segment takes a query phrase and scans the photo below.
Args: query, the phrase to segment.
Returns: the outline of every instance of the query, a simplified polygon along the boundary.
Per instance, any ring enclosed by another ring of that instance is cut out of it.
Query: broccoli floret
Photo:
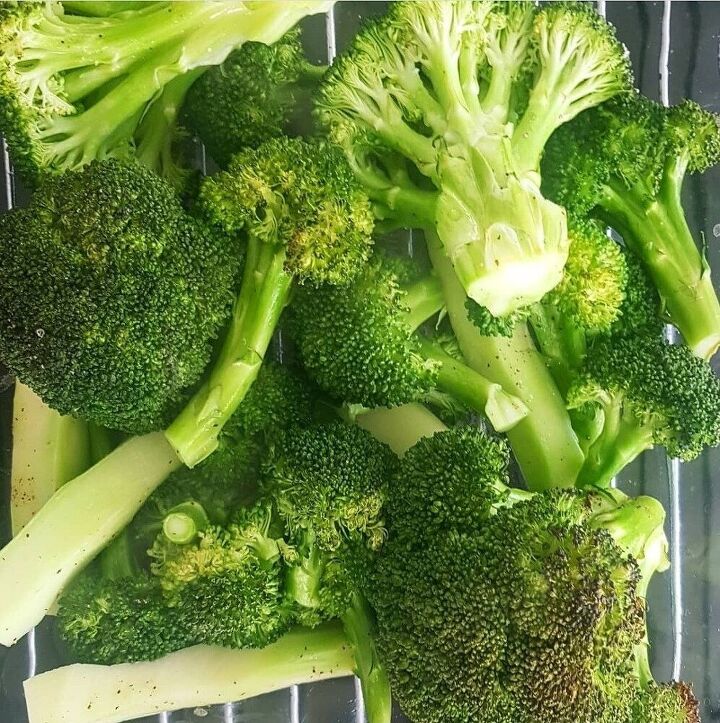
[[[629,62],[611,27],[586,4],[553,3],[537,10],[531,3],[450,2],[396,2],[386,16],[362,29],[347,52],[338,58],[321,83],[316,114],[343,148],[375,203],[379,217],[435,230],[467,295],[499,317],[536,301],[560,282],[569,246],[564,210],[541,196],[539,166],[546,140],[560,124],[628,88]]]
[[[378,255],[350,286],[300,290],[293,304],[292,327],[304,366],[321,387],[337,399],[370,407],[389,406],[431,399],[436,390],[449,394],[462,404],[487,417],[498,431],[508,430],[526,415],[525,405],[445,351],[441,343],[422,333],[415,333],[417,327],[440,311],[443,306],[442,292],[439,284],[432,276],[423,277],[414,262]]]
[[[234,52],[220,65],[213,67],[194,83],[187,96],[183,110],[185,123],[202,141],[213,159],[223,167],[227,167],[232,156],[244,147],[256,147],[269,139],[281,136],[291,130],[292,122],[302,110],[308,111],[311,94],[326,69],[308,62],[303,53],[299,30],[292,30],[271,46],[250,41]]]
[[[709,358],[720,345],[720,305],[710,277],[710,270],[689,229],[681,203],[681,189],[686,173],[700,173],[716,163],[720,155],[720,134],[717,117],[689,100],[668,109],[637,94],[628,94],[582,114],[555,134],[548,148],[544,166],[545,190],[553,199],[580,213],[591,212],[602,218],[619,232],[628,246],[641,260],[657,288],[672,323],[678,327],[688,345],[701,357]]]
[[[578,479],[578,484],[607,485],[618,472],[643,451],[657,445],[663,446],[671,456],[689,460],[695,458],[706,446],[717,446],[720,442],[720,380],[708,363],[697,357],[685,345],[671,345],[659,334],[638,333],[599,338],[590,346],[583,370],[568,394],[569,406],[601,414],[596,437],[589,446],[585,463]]]
[[[187,215],[169,186],[139,164],[113,161],[95,162],[83,170],[45,179],[28,208],[15,210],[0,216],[0,266],[4,280],[0,293],[0,356],[22,381],[29,385],[47,404],[62,413],[78,416],[107,427],[137,433],[161,428],[170,421],[209,361],[214,340],[230,312],[233,286],[239,274],[240,249],[236,241]]]
[[[218,359],[205,382],[188,405],[167,430],[168,438],[185,463],[192,466],[208,456],[216,447],[219,432],[255,379],[282,311],[288,302],[293,285],[347,284],[359,273],[370,255],[372,218],[368,200],[355,180],[340,150],[323,141],[282,138],[269,141],[256,149],[248,149],[236,155],[228,170],[206,180],[200,194],[200,202],[209,219],[235,238],[243,238],[246,248],[242,285],[236,300],[233,318]]]
[[[636,676],[635,652],[645,639],[644,595],[649,577],[665,563],[664,510],[653,498],[630,499],[618,491],[585,493],[568,489],[531,494],[505,488],[507,451],[502,443],[485,438],[478,429],[456,429],[422,440],[401,459],[388,487],[389,535],[368,575],[367,595],[377,614],[379,652],[387,666],[396,698],[407,715],[417,722],[482,720],[491,723],[569,723],[577,721],[638,723],[629,713],[651,689]]]
[[[128,156],[138,140],[136,133],[158,93],[172,81],[201,68],[221,63],[232,50],[246,41],[274,42],[306,15],[325,10],[329,3],[319,0],[297,3],[254,4],[223,0],[219,2],[149,3],[102,17],[66,16],[61,2],[11,4],[0,11],[0,130],[7,139],[17,167],[32,182],[43,174],[77,169],[94,160]],[[196,76],[181,81],[180,101]],[[172,115],[179,111],[180,102],[172,105]],[[166,118],[166,127],[172,125],[172,118]]]

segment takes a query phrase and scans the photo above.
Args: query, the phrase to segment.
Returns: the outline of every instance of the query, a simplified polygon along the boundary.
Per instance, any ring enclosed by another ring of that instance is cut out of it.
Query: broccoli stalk
[[[352,649],[340,625],[329,623],[311,630],[298,628],[287,633],[277,641],[264,648],[239,650],[201,645],[185,649],[151,662],[106,666],[78,664],[54,670],[29,679],[24,684],[29,716],[31,723],[112,723],[159,713],[171,709],[191,708],[245,699],[291,686],[351,675],[355,669]]]
[[[549,144],[544,163],[547,193],[554,199],[580,214],[591,213],[603,219],[619,232],[627,245],[641,260],[659,292],[671,322],[678,327],[687,344],[702,358],[710,358],[720,344],[720,305],[710,277],[710,270],[689,229],[681,201],[682,186],[686,174],[703,172],[716,163],[720,155],[720,135],[717,118],[689,100],[669,109],[636,94],[619,98],[581,115],[557,132]]]
[[[508,431],[508,438],[529,488],[536,490],[573,485],[583,462],[583,455],[562,398],[542,358],[534,346],[525,323],[520,323],[510,338],[482,336],[468,317],[465,303],[466,298],[439,240],[431,234],[427,234],[428,248],[433,265],[442,285],[449,317],[460,348],[469,366],[520,399],[528,409],[528,415]]]
[[[347,284],[358,274],[369,256],[372,219],[368,201],[357,185],[339,150],[324,142],[284,138],[269,141],[255,150],[249,149],[235,156],[228,170],[205,182],[201,192],[201,202],[207,214],[228,233],[246,238],[246,251],[242,284],[221,352],[206,381],[169,427],[166,434],[185,464],[192,467],[216,449],[218,434],[256,378],[280,316],[289,299],[294,284]]]
[[[4,47],[0,69],[1,130],[7,139],[18,168],[33,181],[46,172],[56,173],[81,167],[93,160],[128,154],[137,128],[149,104],[173,79],[201,67],[221,63],[234,48],[248,40],[273,43],[305,15],[325,10],[333,4],[324,0],[309,0],[301,2],[222,2],[152,3],[126,12],[99,18],[64,15],[61,3],[22,3],[0,13],[0,47]]]
[[[105,17],[129,10],[136,10],[151,4],[158,0],[63,0],[62,5],[65,11],[72,14],[97,17]]]
[[[13,536],[17,535],[30,520],[62,485],[83,472],[91,464],[89,432],[87,423],[73,417],[61,415],[49,407],[28,387],[20,382],[16,382],[13,404],[11,481],[10,511]]]
[[[537,9],[531,3],[449,2],[396,2],[385,17],[363,29],[345,54],[339,56],[321,83],[316,112],[343,148],[377,206],[378,216],[435,231],[467,295],[498,317],[539,300],[560,281],[568,250],[565,211],[541,195],[539,165],[545,143],[555,128],[628,87],[628,62],[610,27],[585,4],[553,4]]]

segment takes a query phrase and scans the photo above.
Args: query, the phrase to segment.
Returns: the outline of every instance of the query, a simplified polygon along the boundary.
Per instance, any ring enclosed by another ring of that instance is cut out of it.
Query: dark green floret
[[[282,138],[269,141],[256,149],[247,149],[235,156],[228,170],[206,180],[200,192],[200,204],[207,218],[224,232],[241,241],[245,248],[243,279],[231,323],[214,367],[189,404],[168,429],[168,438],[185,463],[192,466],[206,457],[215,449],[219,432],[247,392],[256,377],[281,314],[288,302],[294,285],[315,287],[324,284],[339,286],[350,283],[361,271],[370,254],[372,219],[369,203],[352,174],[340,150],[324,141]]]
[[[637,94],[628,94],[582,114],[557,132],[549,145],[544,164],[545,190],[554,200],[579,213],[593,213],[614,227],[622,236],[627,245],[640,259],[659,292],[671,322],[677,326],[689,346],[701,357],[710,358],[720,343],[720,305],[710,277],[710,270],[687,223],[681,201],[681,190],[686,174],[703,172],[717,163],[720,156],[720,134],[717,117],[690,100],[669,109]]]
[[[0,354],[7,365],[49,405],[64,414],[77,415],[106,427],[137,433],[164,427],[173,417],[208,363],[214,341],[229,313],[241,255],[237,241],[186,215],[169,185],[138,164],[108,161],[44,181],[28,207],[0,215],[0,269],[5,280],[0,290]]]
[[[315,66],[305,58],[298,30],[293,30],[272,45],[250,42],[233,52],[223,63],[208,70],[190,89],[183,107],[184,122],[201,140],[212,158],[223,167],[227,167],[232,156],[244,147],[256,147],[267,140],[284,135],[292,130],[293,121],[309,110],[311,94],[325,70],[323,66]]]
[[[662,720],[693,721],[693,717],[663,719],[641,707],[655,695],[655,685],[646,668],[645,592],[652,573],[665,568],[667,542],[663,532],[664,512],[658,502],[649,497],[629,498],[621,493],[562,490],[533,494],[506,488],[505,447],[474,429],[457,429],[421,441],[402,458],[388,488],[388,537],[369,576],[368,597],[377,614],[379,652],[385,661],[397,701],[413,722],[575,723],[579,720],[595,723],[658,723]]]

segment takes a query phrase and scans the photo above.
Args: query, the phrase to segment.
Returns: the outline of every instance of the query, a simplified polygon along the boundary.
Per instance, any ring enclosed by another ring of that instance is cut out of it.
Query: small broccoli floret
[[[8,140],[16,165],[29,180],[36,181],[41,175],[79,169],[92,161],[131,155],[136,142],[142,145],[148,134],[146,116],[155,114],[153,100],[169,84],[181,77],[177,102],[164,107],[170,112],[163,125],[170,127],[197,69],[221,63],[233,49],[248,41],[275,42],[304,16],[327,9],[325,0],[291,3],[254,4],[223,0],[219,2],[165,3],[138,3],[119,13],[99,12],[100,17],[66,16],[61,2],[27,2],[7,4],[0,12],[0,130]],[[136,138],[139,125],[144,123],[146,127]],[[148,154],[153,161],[159,160],[157,154]]]
[[[642,721],[629,715],[649,690],[635,674],[635,652],[645,638],[644,601],[645,580],[665,561],[664,512],[658,502],[646,497],[631,499],[616,491],[607,494],[562,490],[533,494],[506,489],[505,448],[476,429],[456,429],[423,440],[402,458],[388,488],[389,536],[369,574],[368,597],[377,614],[379,650],[387,666],[398,702],[411,720],[422,722],[571,723],[581,720],[597,723]],[[422,517],[418,518],[421,497],[425,499]]]
[[[579,484],[608,485],[615,474],[644,450],[660,444],[673,456],[688,460],[695,458],[706,446],[717,446],[720,442],[720,381],[708,363],[698,358],[685,345],[670,345],[659,335],[636,333],[630,335],[599,338],[591,345],[582,373],[569,392],[568,400],[571,407],[594,410],[603,416],[597,437],[589,448],[586,461],[578,480]]]
[[[269,141],[256,149],[248,149],[235,156],[228,170],[206,180],[200,193],[200,202],[209,219],[235,238],[242,238],[246,246],[244,274],[232,321],[215,366],[190,403],[168,429],[168,438],[186,464],[192,466],[208,456],[217,446],[218,434],[252,384],[259,370],[281,313],[288,302],[293,284],[314,286],[347,284],[360,273],[370,254],[372,217],[368,200],[355,180],[340,150],[325,142],[283,138]]]
[[[269,139],[281,136],[291,130],[292,121],[298,114],[298,110],[308,110],[311,94],[326,68],[313,65],[306,60],[300,40],[300,34],[298,29],[289,32],[273,45],[250,42],[235,51],[220,65],[213,67],[194,83],[187,96],[183,110],[185,122],[192,131],[198,135],[215,161],[223,167],[227,167],[232,156],[244,147],[256,147]]]
[[[292,326],[304,365],[321,387],[337,399],[369,407],[393,406],[410,402],[432,400],[436,390],[451,396],[460,404],[487,416],[497,431],[506,431],[525,417],[526,409],[522,402],[465,365],[461,359],[447,353],[439,341],[416,330],[422,323],[436,315],[444,307],[440,285],[432,276],[423,277],[414,262],[377,255],[356,280],[348,286],[300,290],[293,305]]]
[[[499,317],[539,300],[560,281],[568,250],[565,211],[540,195],[539,166],[545,143],[556,128],[587,108],[600,103],[627,88],[630,66],[610,27],[586,4],[553,3],[538,10],[531,4],[481,2],[401,2],[393,4],[386,16],[362,29],[347,52],[337,59],[321,84],[316,113],[344,149],[374,202],[378,217],[435,230],[467,295]]]
[[[687,224],[681,201],[681,189],[686,173],[700,173],[716,163],[720,155],[720,134],[717,117],[689,100],[668,109],[637,94],[628,94],[582,114],[555,134],[545,157],[546,192],[555,200],[580,213],[591,212],[604,219],[620,233],[631,251],[639,257],[657,288],[671,320],[678,328],[691,348],[701,357],[710,358],[720,343],[720,306],[710,278],[710,270]]]
[[[0,291],[0,352],[6,364],[50,406],[65,414],[75,415],[108,427],[135,433],[162,428],[178,410],[190,386],[198,380],[210,357],[214,339],[229,314],[234,283],[238,273],[240,249],[234,240],[187,215],[169,186],[139,165],[108,161],[44,181],[29,206],[0,216],[0,267],[5,280]]]

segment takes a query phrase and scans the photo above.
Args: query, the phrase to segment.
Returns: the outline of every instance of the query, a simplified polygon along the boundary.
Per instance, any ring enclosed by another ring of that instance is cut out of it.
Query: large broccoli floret
[[[304,366],[322,388],[340,400],[369,407],[390,406],[429,399],[436,390],[449,394],[459,403],[487,416],[497,431],[504,431],[515,425],[527,412],[523,403],[446,352],[438,341],[423,333],[414,333],[421,324],[436,315],[443,307],[442,291],[437,280],[431,276],[423,277],[418,267],[411,261],[377,255],[359,277],[349,286],[301,290],[293,303],[292,326]]]
[[[194,83],[187,95],[183,109],[185,123],[202,140],[213,159],[223,167],[227,167],[232,156],[244,147],[255,147],[272,138],[281,136],[291,130],[292,120],[299,116],[298,111],[309,110],[310,95],[326,68],[307,62],[302,48],[299,31],[292,30],[272,46],[250,42],[233,52],[221,65],[213,67]]]
[[[720,134],[717,117],[690,101],[668,108],[636,94],[623,96],[577,117],[574,121],[558,131],[550,143],[543,167],[547,193],[555,200],[580,213],[592,212],[604,219],[619,232],[630,249],[640,258],[658,290],[672,323],[676,325],[691,348],[701,357],[709,358],[720,345],[720,305],[710,277],[710,270],[687,224],[681,201],[681,189],[686,173],[701,173],[720,159]]]
[[[600,338],[591,345],[581,375],[570,390],[568,398],[570,406],[601,414],[596,437],[590,441],[586,461],[578,479],[579,484],[607,485],[620,470],[642,452],[656,445],[664,446],[670,455],[687,460],[695,458],[705,447],[720,445],[720,380],[707,362],[693,355],[690,349],[683,345],[670,345],[660,334],[636,333]]]
[[[639,680],[635,655],[645,640],[644,595],[650,575],[665,567],[664,510],[655,500],[645,497],[630,499],[618,492],[592,493],[565,490],[531,494],[505,488],[507,450],[477,430],[457,429],[422,440],[403,457],[389,487],[389,536],[370,574],[368,595],[377,615],[379,651],[388,668],[397,701],[414,722],[463,722],[478,720],[495,723],[655,722],[659,718],[632,715],[641,710],[641,702],[654,695],[652,682]]]
[[[234,283],[239,274],[241,251],[237,241],[186,215],[169,185],[136,163],[108,161],[93,163],[84,170],[46,179],[28,207],[0,215],[0,266],[4,280],[0,293],[0,352],[5,363],[51,407],[111,428],[137,433],[161,428],[169,422],[208,363],[215,338],[229,314]]]
[[[628,87],[629,62],[611,27],[586,4],[553,3],[537,10],[531,3],[499,3],[464,0],[460,2],[400,2],[393,5],[386,16],[362,29],[347,52],[337,59],[321,84],[317,106],[318,116],[345,150],[383,218],[436,231],[467,295],[499,317],[537,300],[560,282],[568,251],[565,212],[540,194],[539,166],[545,143],[555,129],[585,109],[609,98]]]
[[[232,50],[246,41],[275,42],[303,16],[328,9],[329,2],[318,0],[288,3],[224,0],[220,2],[147,3],[129,7],[125,12],[109,14],[98,7],[99,17],[66,16],[61,2],[23,2],[0,8],[0,130],[7,139],[17,166],[32,182],[45,172],[55,173],[77,169],[94,160],[131,154],[139,124],[145,119],[154,99],[166,86],[180,77],[180,100],[196,77],[195,70],[222,62]],[[161,159],[149,152],[143,155],[155,166]],[[158,119],[164,127],[172,126],[172,118]],[[172,115],[178,112],[180,103],[173,104]]]
[[[167,436],[185,463],[191,466],[208,456],[216,448],[218,434],[257,376],[280,315],[288,302],[294,284],[314,286],[325,284],[342,286],[359,274],[370,254],[372,219],[368,200],[355,180],[340,150],[324,142],[284,138],[271,140],[256,149],[248,149],[235,156],[228,170],[206,180],[201,191],[200,202],[210,220],[234,237],[243,239],[246,247],[243,281],[235,305],[235,312],[218,359],[205,382],[188,405],[168,429]]]

